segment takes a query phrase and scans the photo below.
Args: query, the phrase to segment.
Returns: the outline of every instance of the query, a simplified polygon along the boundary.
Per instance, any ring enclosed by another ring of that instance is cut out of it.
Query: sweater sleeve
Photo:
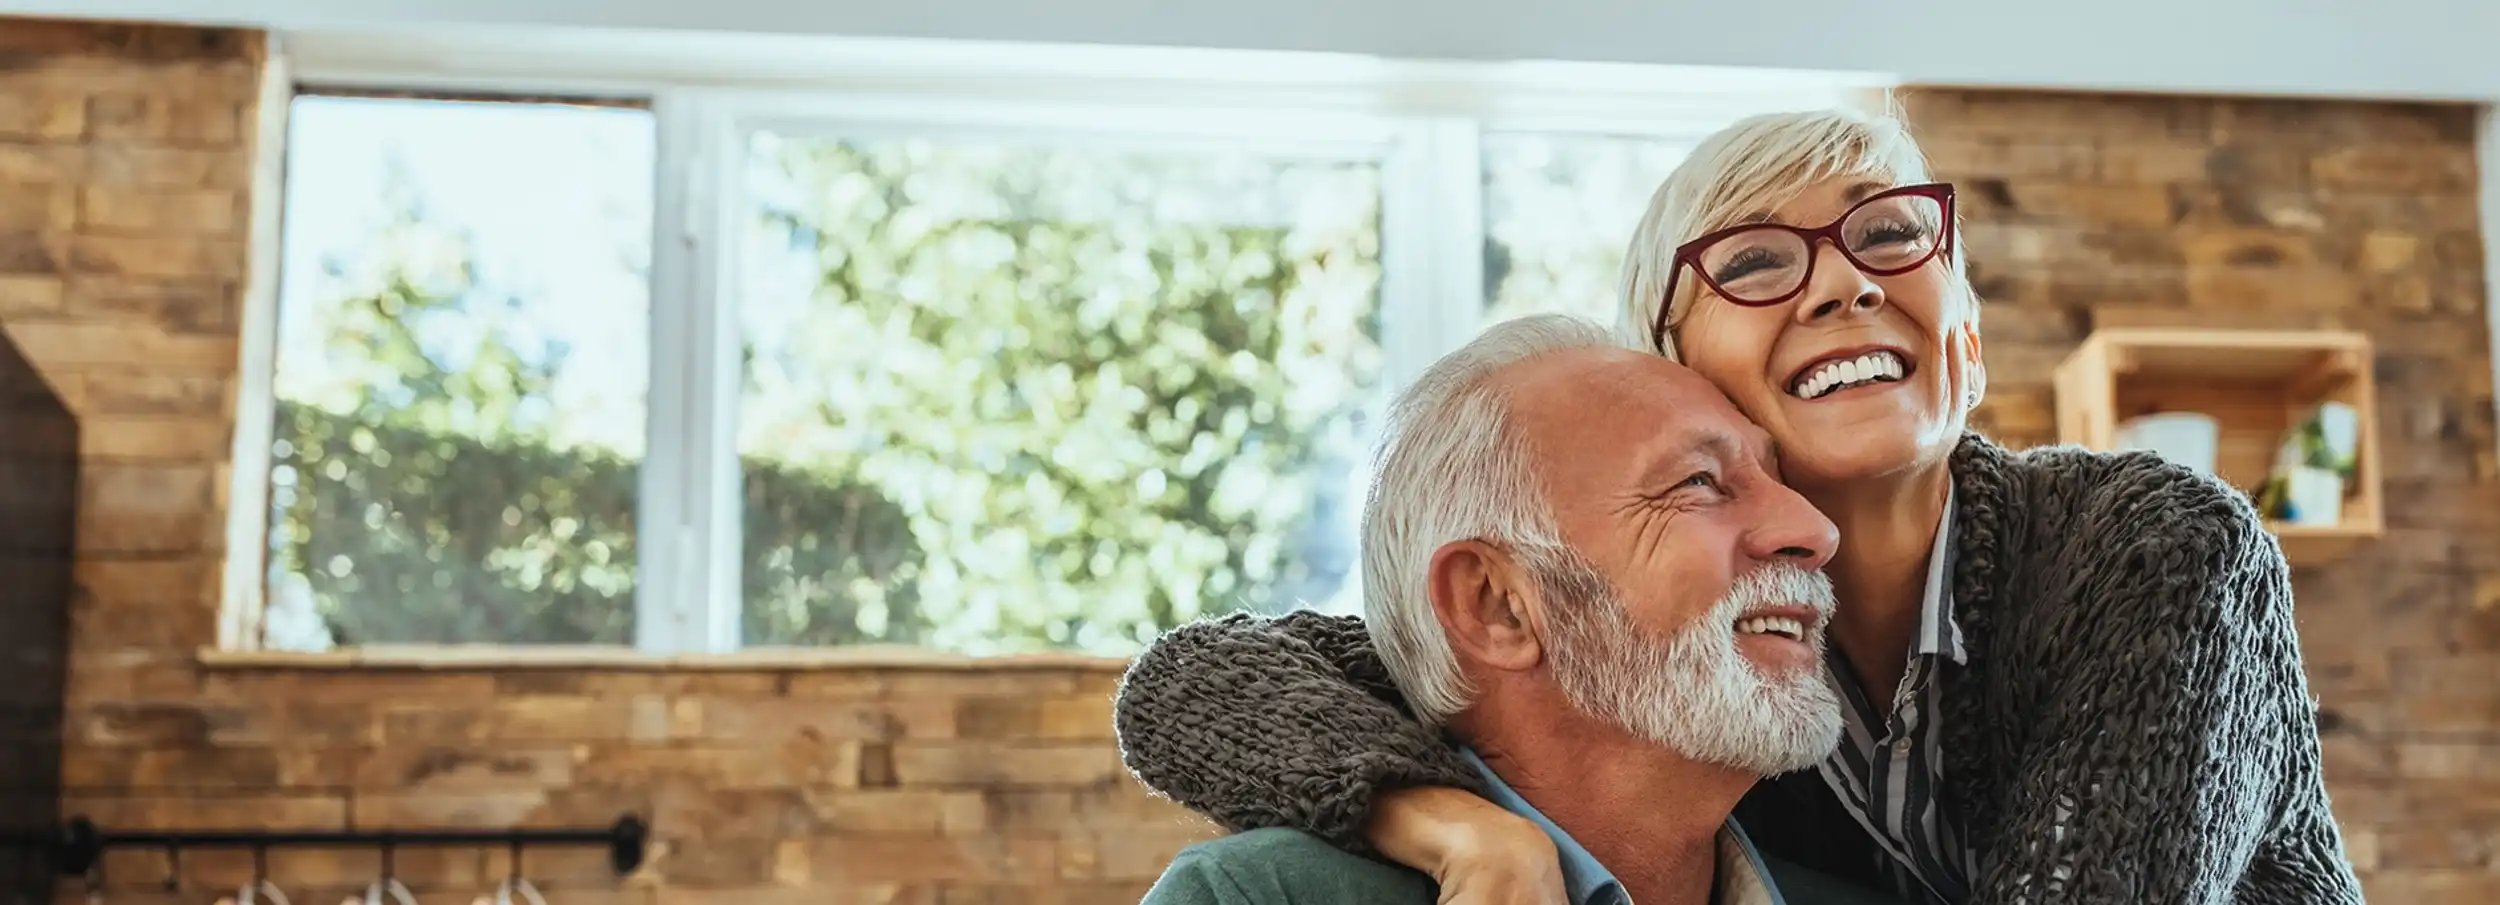
[[[2150,905],[2230,905],[2259,848],[2280,846],[2285,825],[2313,826],[2325,804],[2314,713],[2300,662],[2287,564],[2251,506],[2219,484],[2171,480],[2092,518],[2078,536],[2130,538],[2096,554],[2098,561],[2061,563],[2086,603],[2073,625],[2051,627],[2096,659],[2063,663],[2064,674],[2048,682],[2042,728],[2026,742],[1993,850],[1984,857],[1970,902],[1981,905],[2129,902]],[[2335,845],[2293,882],[2301,903],[2360,903],[2357,881]]]
[[[1235,831],[1281,826],[1313,833],[1346,850],[1367,851],[1360,834],[1373,800],[1385,790],[1422,785],[1450,786],[1482,793],[1481,781],[1438,732],[1414,720],[1371,645],[1360,619],[1300,612],[1275,618],[1238,615],[1184,625],[1162,636],[1131,664],[1116,695],[1114,720],[1124,762],[1145,786]]]

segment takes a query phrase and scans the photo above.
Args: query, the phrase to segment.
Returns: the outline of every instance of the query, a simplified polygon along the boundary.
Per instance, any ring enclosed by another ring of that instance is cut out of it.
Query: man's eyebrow
[[[1724,429],[1709,427],[1690,427],[1678,430],[1670,436],[1647,446],[1643,456],[1645,460],[1641,475],[1645,482],[1661,482],[1683,478],[1698,459],[1708,459],[1724,465],[1747,460],[1746,446],[1741,437]]]
[[[1714,457],[1723,463],[1751,462],[1775,478],[1779,473],[1779,455],[1776,441],[1756,430],[1759,442],[1747,442],[1748,438],[1736,434],[1714,432],[1697,445],[1697,449]]]
[[[1705,448],[1708,438],[1699,430],[1687,428],[1676,430],[1670,434],[1642,444],[1637,450],[1638,476],[1643,484],[1661,483],[1682,478],[1697,453]]]
[[[1687,461],[1696,456],[1708,457],[1723,464],[1743,460],[1742,445],[1734,436],[1720,430],[1705,429],[1692,432],[1681,439],[1679,458]]]
[[[1697,444],[1698,449],[1723,461],[1734,461],[1743,459],[1741,444],[1733,437],[1725,433],[1713,431]]]

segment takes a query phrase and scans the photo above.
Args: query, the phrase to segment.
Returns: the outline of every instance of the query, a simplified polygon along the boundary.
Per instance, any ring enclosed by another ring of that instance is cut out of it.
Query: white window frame
[[[496,35],[282,35],[278,70],[307,88],[376,88],[428,92],[637,98],[649,100],[657,128],[647,454],[641,470],[635,649],[651,655],[723,654],[742,648],[742,485],[736,438],[742,376],[735,267],[746,139],[757,128],[836,135],[1012,134],[1046,140],[1271,148],[1284,153],[1381,162],[1383,391],[1394,391],[1479,328],[1485,303],[1482,135],[1490,131],[1581,133],[1688,143],[1735,116],[1769,106],[1850,101],[1867,85],[1823,77],[1748,83],[1750,91],[1696,91],[1683,79],[1726,77],[1657,67],[1403,64],[1239,52],[1024,48],[1020,60],[966,45],[851,41],[794,57],[788,46],[703,53],[694,37],[601,54],[576,42]],[[269,455],[265,430],[256,443],[237,442],[229,570],[249,570],[228,582],[229,648],[257,649],[267,531],[245,542],[246,525],[265,525],[266,513],[245,513],[265,497]],[[275,330],[275,292],[254,292],[245,332]],[[267,395],[274,365],[267,351],[244,364],[247,391]],[[265,418],[268,402],[246,400],[244,416]]]

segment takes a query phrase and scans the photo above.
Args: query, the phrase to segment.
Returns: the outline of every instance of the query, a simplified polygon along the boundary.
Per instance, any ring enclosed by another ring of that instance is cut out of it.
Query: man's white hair
[[[1676,285],[1678,298],[1672,300],[1664,349],[1651,345],[1651,330],[1668,286],[1677,246],[1703,235],[1738,224],[1747,216],[1779,207],[1822,180],[1836,176],[1859,176],[1902,185],[1931,179],[1924,155],[1899,118],[1844,107],[1825,110],[1760,114],[1737,121],[1702,141],[1657,189],[1628,246],[1620,276],[1617,334],[1622,345],[1681,361],[1675,333],[1702,284],[1689,273]],[[1968,296],[1961,243],[1956,243],[1946,264],[1953,284]],[[1968,317],[1977,317],[1976,304],[1962,306]]]
[[[1475,539],[1522,548],[1560,546],[1559,532],[1542,484],[1532,472],[1528,447],[1511,423],[1507,392],[1491,378],[1497,371],[1544,355],[1576,349],[1615,347],[1611,333],[1593,321],[1561,314],[1539,314],[1498,323],[1430,367],[1396,398],[1387,415],[1362,524],[1362,561],[1367,628],[1386,667],[1422,722],[1437,726],[1469,705],[1472,695],[1429,598],[1428,575],[1433,554],[1447,543]]]

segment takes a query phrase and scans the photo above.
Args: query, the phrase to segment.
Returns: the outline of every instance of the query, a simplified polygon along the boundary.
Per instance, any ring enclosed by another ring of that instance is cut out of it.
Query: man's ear
[[[1481,541],[1471,540],[1448,543],[1436,550],[1428,567],[1427,591],[1451,648],[1467,659],[1495,669],[1522,670],[1533,668],[1542,659],[1542,647],[1527,572],[1508,552]]]

